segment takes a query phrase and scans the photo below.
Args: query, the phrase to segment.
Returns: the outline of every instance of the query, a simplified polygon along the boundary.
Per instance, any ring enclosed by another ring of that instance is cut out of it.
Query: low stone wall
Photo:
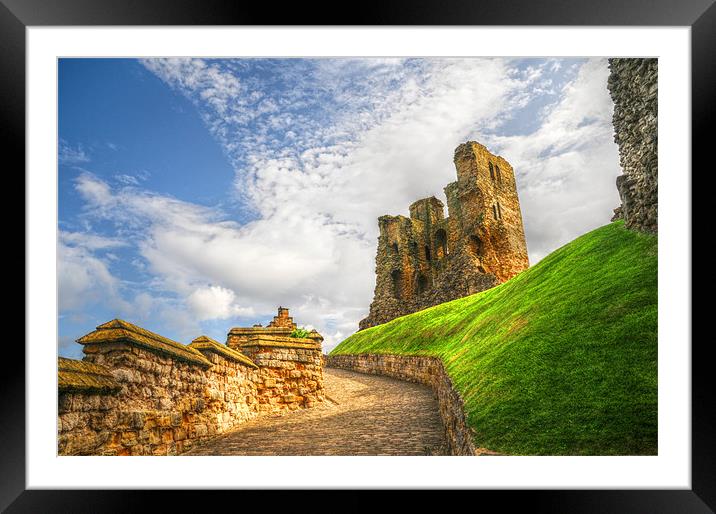
[[[100,412],[88,411],[88,407],[97,402],[91,394],[84,399],[80,394],[74,393],[69,403],[61,390],[59,406],[59,454],[145,455],[173,455],[188,450],[193,444],[225,431],[256,416],[259,410],[256,384],[257,369],[215,354],[208,354],[209,366],[181,361],[173,357],[153,352],[124,343],[88,347],[86,361],[104,366],[122,387],[117,393],[100,398],[99,407],[107,407]],[[95,447],[87,442],[87,431],[94,431]],[[90,424],[85,424],[88,413]]]
[[[272,415],[311,406],[324,400],[320,345],[311,340],[295,339],[268,346],[268,340],[254,347],[256,362],[249,356],[203,336],[187,346],[168,340],[125,322],[117,321],[100,326],[97,331],[79,340],[84,346],[85,358],[81,361],[60,359],[58,393],[58,454],[63,455],[176,455],[188,450],[195,444],[230,430],[257,416]]]
[[[462,398],[453,387],[440,359],[434,357],[379,354],[343,354],[341,355],[327,355],[325,366],[350,370],[363,373],[388,376],[399,379],[428,385],[433,389],[438,399],[440,413],[452,455],[492,455],[496,453],[474,446],[473,430],[467,425]]]

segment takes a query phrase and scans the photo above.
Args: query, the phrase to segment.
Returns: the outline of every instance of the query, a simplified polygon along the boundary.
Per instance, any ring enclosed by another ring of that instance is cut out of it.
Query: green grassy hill
[[[357,333],[340,343],[330,354],[377,353],[439,356],[464,401],[469,422],[476,432],[475,445],[502,453],[517,455],[632,455],[657,453],[657,237],[624,230],[623,222],[614,222],[582,236],[545,257],[541,262],[504,284],[487,291],[445,303]]]

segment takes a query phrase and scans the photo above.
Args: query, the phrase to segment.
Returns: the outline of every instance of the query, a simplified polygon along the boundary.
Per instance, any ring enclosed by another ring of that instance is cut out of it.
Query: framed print
[[[141,4],[2,1],[4,139],[26,171],[26,339],[23,366],[6,370],[2,504],[11,511],[138,509],[151,493],[114,490],[237,489],[467,489],[505,504],[525,502],[538,511],[707,512],[716,508],[712,386],[704,342],[691,337],[691,168],[706,168],[705,128],[713,112],[715,8],[709,1],[661,2],[654,6],[507,2],[486,7],[466,2],[361,9],[352,20],[318,19],[296,6],[276,13],[257,5],[246,11],[221,3]]]

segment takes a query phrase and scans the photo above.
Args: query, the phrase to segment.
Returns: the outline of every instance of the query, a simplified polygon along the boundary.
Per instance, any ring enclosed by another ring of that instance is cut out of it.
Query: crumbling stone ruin
[[[648,232],[657,232],[658,196],[658,157],[657,153],[658,133],[657,129],[658,85],[657,59],[631,58],[609,58],[610,75],[608,79],[608,89],[614,102],[613,123],[615,133],[614,140],[619,145],[620,164],[624,174],[617,177],[617,186],[623,204],[615,210],[613,221],[623,217],[627,228]]]
[[[491,153],[481,143],[470,141],[458,146],[453,154],[458,179],[444,187],[448,205],[448,217],[444,217],[443,203],[435,197],[420,199],[409,206],[410,217],[384,215],[378,219],[380,232],[376,260],[376,287],[368,316],[359,323],[361,330],[428,307],[485,290],[509,279],[528,268],[529,264],[523,224],[513,168],[505,159]]]
[[[78,339],[85,355],[82,360],[58,358],[58,454],[63,455],[175,455],[187,451],[196,443],[228,431],[253,418],[312,407],[324,401],[322,343],[323,337],[314,330],[305,338],[290,337],[296,327],[286,308],[279,308],[278,316],[266,327],[234,328],[230,330],[226,346],[206,336],[200,336],[186,346],[122,320],[113,320],[98,326],[96,330]]]

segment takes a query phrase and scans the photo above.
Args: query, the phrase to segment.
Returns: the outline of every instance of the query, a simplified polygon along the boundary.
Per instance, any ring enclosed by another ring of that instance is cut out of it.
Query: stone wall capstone
[[[623,174],[617,177],[616,184],[623,204],[616,209],[612,221],[623,218],[628,229],[649,232],[658,232],[658,126],[657,122],[658,106],[658,60],[654,58],[611,58],[609,62],[610,73],[607,86],[614,103],[613,121],[614,139],[619,148],[620,162]]]

